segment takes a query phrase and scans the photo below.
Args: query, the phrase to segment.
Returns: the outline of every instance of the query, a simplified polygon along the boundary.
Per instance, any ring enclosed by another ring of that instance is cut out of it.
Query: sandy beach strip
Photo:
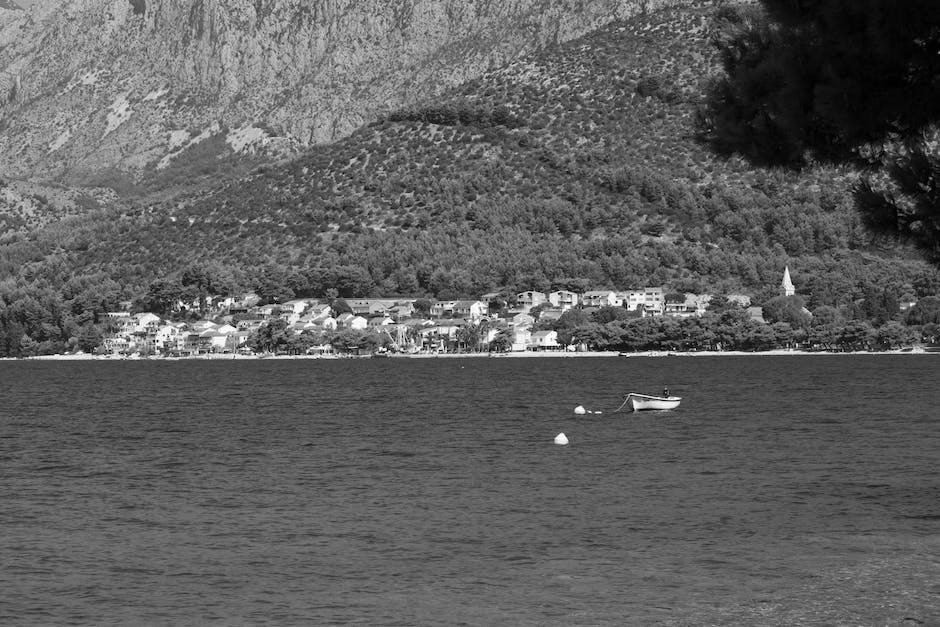
[[[919,350],[855,351],[814,351],[777,349],[766,351],[641,351],[634,352],[612,351],[592,351],[582,352],[560,351],[534,351],[499,353],[391,353],[383,356],[392,359],[442,359],[489,358],[503,359],[508,358],[606,358],[612,357],[643,358],[682,357],[765,356],[824,356],[871,355],[926,355],[935,354]],[[84,353],[34,356],[25,358],[0,358],[4,361],[188,361],[299,360],[372,359],[374,355],[280,355],[266,354],[254,355],[210,354],[185,357],[165,356],[140,356],[96,355]]]

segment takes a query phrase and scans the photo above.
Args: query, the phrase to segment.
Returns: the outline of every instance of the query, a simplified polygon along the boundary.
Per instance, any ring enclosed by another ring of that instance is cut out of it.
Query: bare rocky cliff
[[[129,171],[164,168],[187,149],[207,142],[220,151],[289,154],[301,148],[341,137],[386,111],[426,99],[491,67],[543,46],[574,38],[614,19],[677,2],[671,0],[149,0],[42,0],[28,10],[0,10],[0,176],[80,184],[96,173],[114,168]]]

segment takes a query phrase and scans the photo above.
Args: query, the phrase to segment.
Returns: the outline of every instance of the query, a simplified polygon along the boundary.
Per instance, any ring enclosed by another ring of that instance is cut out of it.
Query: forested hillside
[[[334,287],[342,296],[400,294],[448,297],[506,290],[664,285],[671,291],[747,292],[759,300],[774,293],[784,264],[810,307],[849,304],[875,286],[905,298],[936,293],[938,273],[893,242],[874,242],[860,224],[847,193],[856,175],[849,169],[757,170],[743,161],[715,156],[696,140],[696,118],[710,77],[719,69],[710,39],[711,2],[615,22],[589,36],[492,71],[433,102],[385,117],[339,142],[312,150],[296,160],[263,166],[247,176],[163,203],[139,202],[86,218],[66,219],[25,236],[8,236],[0,251],[3,298],[38,290],[79,315],[93,305],[73,304],[76,292],[104,308],[110,300],[141,296],[155,279],[177,280],[184,269],[201,268],[219,289],[250,288],[276,294],[319,295]]]

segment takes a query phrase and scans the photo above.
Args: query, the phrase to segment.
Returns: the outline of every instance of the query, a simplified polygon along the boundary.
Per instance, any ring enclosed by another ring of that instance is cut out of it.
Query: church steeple
[[[781,284],[781,288],[783,291],[785,296],[793,296],[795,293],[795,288],[791,280],[788,268],[788,265],[784,270],[783,279]]]

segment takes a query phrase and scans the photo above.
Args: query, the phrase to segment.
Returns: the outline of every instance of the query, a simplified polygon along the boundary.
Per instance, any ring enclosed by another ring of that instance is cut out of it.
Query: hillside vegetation
[[[407,294],[446,297],[479,294],[493,289],[612,288],[664,285],[671,291],[747,292],[761,298],[773,293],[785,264],[810,307],[851,303],[874,285],[909,298],[937,292],[937,272],[891,242],[873,242],[860,225],[846,192],[856,176],[849,169],[825,168],[800,172],[756,170],[740,160],[716,157],[695,139],[695,118],[708,81],[719,66],[709,39],[711,4],[703,2],[613,23],[583,38],[492,71],[422,106],[396,112],[333,144],[312,149],[298,159],[262,166],[246,176],[160,203],[144,201],[61,221],[0,246],[0,273],[5,291],[39,289],[61,295],[66,284],[107,282],[109,299],[139,297],[155,279],[178,277],[184,268],[209,267],[220,286],[319,296],[334,288],[341,295]]]
[[[192,148],[204,153],[209,146],[219,155],[254,155],[270,160],[294,155],[311,145],[335,141],[382,114],[436,95],[492,67],[555,43],[578,37],[617,17],[624,18],[645,9],[690,0],[474,0],[333,0],[313,3],[294,0],[42,0],[29,11],[0,11],[0,176],[78,186],[137,179],[141,173],[159,172]]]

